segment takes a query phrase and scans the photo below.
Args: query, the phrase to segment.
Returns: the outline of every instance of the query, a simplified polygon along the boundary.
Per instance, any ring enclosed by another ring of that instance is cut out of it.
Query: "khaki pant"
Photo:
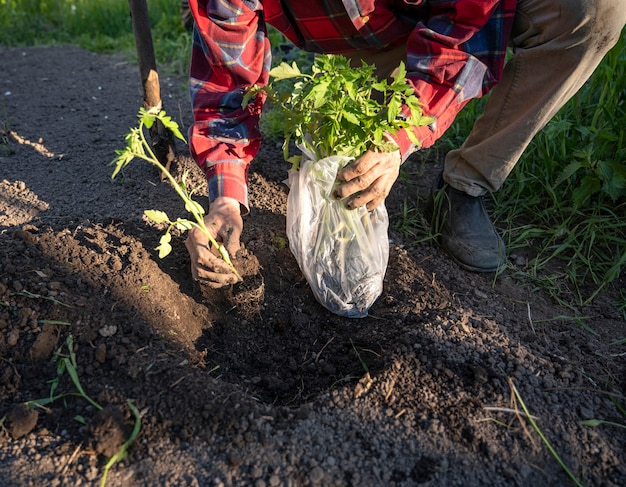
[[[445,160],[444,179],[453,187],[474,196],[499,189],[534,136],[585,83],[605,55],[617,41],[626,22],[626,0],[519,0],[510,42],[514,56],[505,66],[503,78],[492,90],[483,113],[476,121],[470,134],[461,147],[448,153]],[[397,49],[358,56],[367,62],[376,64],[380,73],[390,73],[405,56],[404,45]]]

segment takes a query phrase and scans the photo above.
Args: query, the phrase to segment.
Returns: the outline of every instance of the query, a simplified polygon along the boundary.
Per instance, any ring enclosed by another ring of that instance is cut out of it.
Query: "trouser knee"
[[[520,0],[512,36],[512,44],[519,47],[533,47],[554,41],[556,46],[576,46],[580,49],[593,49],[599,52],[605,52],[616,43],[626,22],[626,9],[623,4],[623,0]]]
[[[574,27],[576,31],[580,30],[580,34],[593,44],[603,48],[607,43],[611,45],[616,43],[626,23],[626,9],[624,4],[624,0],[574,0],[574,7],[579,14],[578,23]]]

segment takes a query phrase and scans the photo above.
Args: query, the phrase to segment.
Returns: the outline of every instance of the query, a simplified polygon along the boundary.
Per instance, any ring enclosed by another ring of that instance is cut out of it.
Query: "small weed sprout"
[[[192,198],[195,190],[189,190],[185,181],[189,171],[185,171],[180,182],[176,181],[169,171],[159,162],[145,136],[144,129],[149,130],[157,120],[172,132],[174,136],[184,142],[187,142],[179,129],[178,124],[169,117],[164,110],[153,109],[147,110],[141,107],[138,114],[139,123],[138,127],[131,128],[125,138],[127,144],[125,150],[116,150],[117,157],[110,163],[115,166],[112,176],[113,180],[119,172],[135,159],[142,159],[157,167],[166,177],[185,204],[185,209],[193,216],[193,220],[178,218],[172,221],[165,212],[158,210],[148,210],[144,212],[145,216],[157,224],[168,223],[167,231],[161,236],[160,243],[156,248],[159,252],[159,258],[165,258],[171,251],[171,230],[175,228],[183,232],[195,227],[200,229],[207,237],[211,245],[216,248],[221,258],[231,269],[241,282],[242,278],[235,268],[225,247],[215,239],[204,223],[204,208]]]
[[[591,427],[596,427],[604,425],[626,429],[626,423],[620,423],[612,421],[597,419],[590,419],[582,422],[583,425]],[[622,406],[615,398],[611,396],[611,400],[623,417],[626,419],[626,406]]]
[[[50,381],[50,392],[49,397],[25,402],[29,408],[42,407],[64,398],[71,397],[80,397],[84,399],[99,411],[103,410],[103,407],[90,397],[83,388],[78,375],[76,355],[74,351],[74,343],[72,335],[68,335],[65,344],[60,347],[55,353],[57,376]],[[133,429],[130,436],[121,446],[119,451],[110,458],[108,460],[104,468],[100,486],[105,487],[107,476],[110,469],[113,465],[127,457],[128,453],[128,449],[136,439],[141,429],[141,414],[133,403],[128,401],[128,405],[135,419]],[[59,385],[61,378],[67,371],[77,392],[72,392],[55,394]],[[78,416],[73,419],[81,423],[85,423],[84,417]],[[64,345],[67,350],[67,354],[63,352]]]
[[[102,410],[103,408],[85,392],[78,376],[76,356],[74,350],[74,343],[72,335],[69,335],[64,345],[67,350],[67,355],[63,350],[63,345],[57,349],[54,355],[54,359],[56,362],[56,377],[49,381],[50,385],[50,392],[49,397],[26,402],[29,407],[44,406],[66,397],[81,397],[97,409]],[[55,394],[59,385],[61,378],[67,372],[71,379],[77,392],[72,392],[59,394]]]
[[[509,383],[513,396],[522,407],[525,417],[527,418],[531,425],[551,454],[567,475],[577,487],[582,487],[582,484],[567,466],[558,454],[536,422],[534,418],[530,413],[519,392],[510,378]],[[522,426],[526,429],[525,425],[522,422]]]

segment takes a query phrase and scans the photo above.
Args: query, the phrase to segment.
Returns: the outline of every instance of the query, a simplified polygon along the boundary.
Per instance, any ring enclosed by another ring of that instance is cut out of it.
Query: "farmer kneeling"
[[[263,98],[259,96],[242,109],[242,100],[248,87],[267,84],[271,58],[266,23],[275,27],[299,48],[316,53],[343,54],[357,67],[363,62],[376,65],[378,77],[389,76],[403,60],[407,70],[407,78],[423,106],[424,114],[435,120],[428,126],[413,129],[423,148],[429,147],[441,136],[468,101],[492,91],[485,109],[462,146],[446,155],[443,173],[434,184],[434,191],[444,191],[447,201],[445,215],[433,215],[434,219],[443,218],[440,243],[446,252],[462,267],[479,272],[493,272],[505,262],[505,246],[484,208],[483,195],[499,189],[533,137],[583,85],[619,37],[626,21],[623,0],[243,0],[226,1],[189,0],[194,19],[194,40],[191,63],[190,84],[194,121],[189,134],[191,154],[207,177],[210,205],[205,223],[233,256],[239,248],[243,226],[242,215],[248,214],[247,180],[249,164],[258,151],[261,137],[258,126]],[[415,149],[405,131],[393,135],[399,150],[392,152],[367,152],[337,174],[342,184],[338,195],[350,209],[364,205],[371,211],[385,200],[399,174],[400,165]],[[210,252],[206,238],[200,231],[190,230],[186,244],[190,257],[193,277],[219,288],[237,281],[224,262]],[[507,45],[513,48],[513,57],[505,64]]]

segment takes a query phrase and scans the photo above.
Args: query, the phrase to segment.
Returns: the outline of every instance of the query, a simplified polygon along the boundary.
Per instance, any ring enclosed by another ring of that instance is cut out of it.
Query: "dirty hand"
[[[350,209],[354,209],[366,205],[368,211],[373,211],[388,196],[394,183],[398,177],[401,164],[401,156],[399,150],[391,152],[380,152],[373,150],[369,150],[360,157],[338,172],[336,180],[342,183],[334,192],[334,197],[340,200],[350,198],[345,205]]]
[[[213,288],[219,288],[236,283],[238,279],[231,269],[220,257],[217,249],[212,247],[205,234],[199,229],[195,227],[189,230],[185,244],[191,259],[191,270],[193,279],[201,282]],[[240,238],[243,226],[239,202],[233,198],[223,197],[218,197],[211,203],[208,214],[204,218],[204,222],[207,228],[213,235],[217,242],[223,244],[231,257],[235,256],[240,247]]]

